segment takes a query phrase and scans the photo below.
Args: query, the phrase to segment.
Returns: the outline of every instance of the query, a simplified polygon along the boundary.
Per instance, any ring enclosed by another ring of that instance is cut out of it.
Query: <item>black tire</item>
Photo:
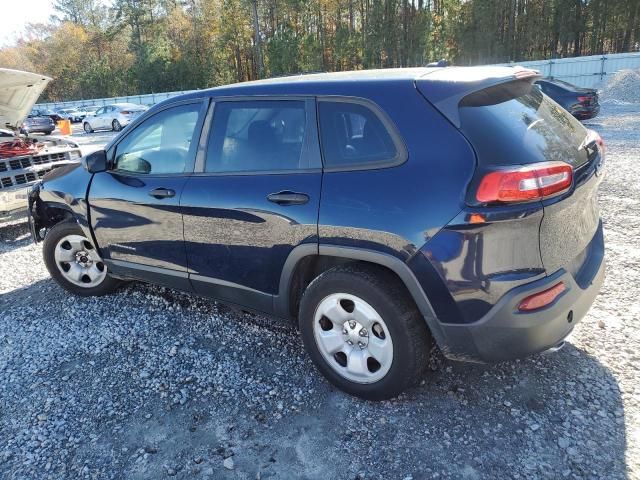
[[[335,267],[321,274],[307,287],[302,298],[299,313],[299,326],[305,346],[318,370],[335,386],[352,395],[369,400],[382,400],[395,397],[407,388],[419,382],[428,367],[432,338],[423,318],[404,286],[395,275],[385,269],[358,263]],[[360,383],[344,378],[329,364],[320,351],[315,339],[313,326],[316,309],[325,298],[334,293],[346,293],[360,298],[373,307],[386,324],[393,343],[393,352],[391,366],[385,376],[374,383]]]
[[[122,130],[122,127],[118,120],[114,119],[112,122],[112,127],[113,131],[118,132]]]
[[[83,124],[83,128],[86,134],[87,133],[93,133],[94,131],[91,127],[89,123],[88,122],[84,122]]]
[[[45,132],[44,131],[45,135],[51,135],[53,131],[54,130],[49,130]]]
[[[72,220],[68,220],[57,224],[46,234],[43,244],[43,256],[46,267],[53,279],[62,287],[68,291],[76,295],[85,297],[94,296],[102,296],[112,293],[117,289],[121,282],[107,274],[99,285],[92,287],[82,287],[75,284],[66,279],[60,271],[56,264],[54,253],[58,242],[65,237],[71,235],[79,235],[86,238],[82,230],[76,222]],[[92,244],[91,240],[87,239],[88,242]]]

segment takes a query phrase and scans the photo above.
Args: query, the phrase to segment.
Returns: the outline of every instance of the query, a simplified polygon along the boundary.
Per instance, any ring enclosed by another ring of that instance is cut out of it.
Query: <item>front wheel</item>
[[[301,334],[307,350],[317,368],[334,385],[352,395],[371,400],[380,400],[394,397],[419,380],[426,369],[432,340],[424,320],[404,287],[397,278],[387,271],[366,265],[355,264],[336,267],[322,274],[307,287],[301,302],[299,320]]]
[[[94,130],[93,130],[91,126],[88,122],[84,122],[83,127],[85,133],[93,133]]]
[[[87,238],[75,221],[66,221],[56,225],[46,234],[43,244],[43,255],[46,267],[54,280],[61,286],[70,292],[80,296],[99,296],[111,293],[118,287],[119,281],[109,276],[107,268],[91,240]]]

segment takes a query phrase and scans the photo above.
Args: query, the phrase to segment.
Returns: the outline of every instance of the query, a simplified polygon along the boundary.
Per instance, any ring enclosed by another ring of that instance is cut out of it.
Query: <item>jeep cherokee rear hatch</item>
[[[504,67],[489,67],[463,72],[456,68],[447,68],[428,73],[416,81],[417,89],[458,128],[471,143],[477,155],[477,168],[468,190],[466,202],[471,207],[488,208],[538,202],[545,208],[540,227],[540,256],[547,274],[551,274],[563,266],[575,273],[586,264],[587,247],[598,230],[599,216],[597,201],[598,171],[602,163],[604,151],[602,141],[596,133],[588,130],[565,110],[531,85],[538,76],[536,72],[520,68]]]

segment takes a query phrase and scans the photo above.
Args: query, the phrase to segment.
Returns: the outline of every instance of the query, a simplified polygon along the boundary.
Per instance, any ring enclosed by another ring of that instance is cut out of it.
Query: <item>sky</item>
[[[26,25],[30,23],[42,23],[47,22],[50,16],[54,13],[53,8],[53,0],[2,0],[2,13],[0,16],[0,47],[8,45],[14,42],[17,37],[24,31]]]

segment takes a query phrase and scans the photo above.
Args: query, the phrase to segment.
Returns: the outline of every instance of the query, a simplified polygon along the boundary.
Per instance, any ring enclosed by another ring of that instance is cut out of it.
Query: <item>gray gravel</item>
[[[213,302],[166,289],[136,283],[105,299],[71,298],[50,280],[41,261],[41,248],[31,244],[24,223],[0,228],[0,479],[278,478],[353,479],[640,478],[640,331],[637,325],[640,314],[640,113],[637,107],[609,104],[592,124],[607,139],[608,171],[601,194],[607,244],[608,277],[594,307],[575,332],[568,346],[559,353],[491,366],[447,362],[435,354],[434,369],[420,386],[392,401],[370,403],[354,399],[330,387],[313,368],[294,329],[264,318],[237,312]]]

